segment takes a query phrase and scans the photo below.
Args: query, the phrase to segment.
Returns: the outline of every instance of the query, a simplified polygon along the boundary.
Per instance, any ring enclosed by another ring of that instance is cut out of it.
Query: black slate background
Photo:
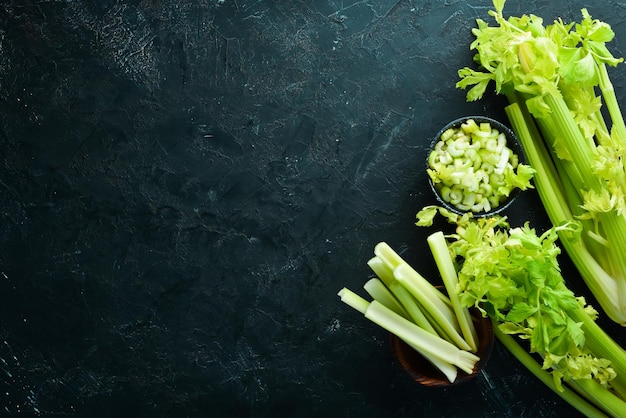
[[[467,114],[485,114],[505,121],[502,98],[492,96],[478,103],[466,103],[463,92],[454,88],[457,69],[471,63],[471,30],[477,17],[487,18],[488,1],[339,1],[147,0],[141,1],[3,0],[0,11],[0,413],[13,416],[150,417],[403,417],[408,416],[557,417],[577,414],[527,372],[498,344],[484,373],[471,383],[448,389],[426,389],[413,384],[392,359],[386,334],[341,303],[335,293],[344,285],[358,290],[370,275],[366,263],[377,241],[387,240],[422,272],[437,281],[424,239],[431,230],[414,227],[414,215],[422,205],[433,203],[422,167],[429,138],[447,121]],[[561,15],[565,20],[578,19],[581,6],[612,25],[618,36],[611,46],[616,56],[624,55],[626,4],[618,1],[579,2],[509,1],[508,14],[537,13],[549,21]],[[540,230],[548,225],[535,193],[529,191],[510,214],[513,224],[528,220]],[[626,102],[623,66],[611,71],[621,101]],[[579,294],[587,292],[564,256],[563,268]],[[606,324],[616,339],[624,341],[624,330]]]

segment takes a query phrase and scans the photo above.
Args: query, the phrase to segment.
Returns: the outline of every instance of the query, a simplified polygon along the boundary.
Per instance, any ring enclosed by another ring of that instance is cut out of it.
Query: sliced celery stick
[[[443,232],[439,231],[430,235],[427,240],[450,299],[464,338],[471,348],[471,352],[476,352],[478,348],[478,337],[468,309],[462,306],[457,292],[458,280],[457,274],[451,257],[446,242]]]

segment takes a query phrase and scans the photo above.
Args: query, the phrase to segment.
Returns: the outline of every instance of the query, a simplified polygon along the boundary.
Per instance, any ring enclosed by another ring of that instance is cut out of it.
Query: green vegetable
[[[611,54],[606,45],[615,35],[608,24],[592,18],[586,9],[582,9],[582,20],[578,23],[564,23],[560,19],[546,26],[540,17],[533,15],[505,18],[502,13],[505,1],[493,1],[495,9],[488,13],[495,18],[497,26],[490,26],[480,18],[473,32],[476,38],[471,47],[476,53],[475,59],[479,69],[463,68],[459,72],[458,88],[468,88],[467,100],[476,100],[482,97],[490,83],[494,83],[496,92],[507,96],[510,103],[507,112],[514,130],[521,141],[530,165],[536,170],[534,181],[547,213],[554,226],[570,225],[558,233],[565,249],[606,314],[617,323],[626,325],[626,170],[624,164],[626,153],[626,127],[606,66],[615,66],[622,61]]]
[[[494,330],[496,338],[530,371],[546,385],[568,403],[587,417],[592,418],[601,418],[607,416],[587,400],[583,398],[575,391],[567,387],[559,386],[557,387],[551,374],[542,368],[532,356],[510,335],[502,333],[496,326]]]
[[[478,339],[475,328],[474,329],[469,311],[462,305],[458,295],[458,279],[453,261],[448,251],[447,244],[443,233],[439,231],[432,234],[426,239],[434,257],[448,294],[464,339],[469,345],[472,351],[477,351],[478,347]]]
[[[533,171],[529,166],[519,163],[519,158],[507,144],[507,139],[504,133],[498,131],[486,122],[478,124],[472,119],[468,119],[458,128],[452,128],[445,130],[429,154],[427,172],[435,188],[443,200],[461,211],[487,212],[500,206],[516,187],[524,190],[531,187],[530,181]]]
[[[398,315],[378,301],[368,302],[364,300],[354,300],[360,297],[346,287],[337,292],[343,302],[363,313],[365,317],[388,331],[393,333],[415,347],[431,359],[439,360],[458,367],[468,373],[472,372],[474,365],[479,358],[471,353],[460,349],[454,345],[424,330],[408,320]]]
[[[384,284],[379,278],[373,278],[367,281],[363,287],[366,292],[375,300],[379,300],[384,305],[399,315],[406,319],[410,319],[411,316],[388,288]]]
[[[387,244],[381,241],[374,249],[375,256],[367,263],[379,277],[368,280],[363,287],[373,300],[369,302],[347,288],[341,289],[338,294],[343,302],[360,312],[367,318],[400,338],[416,350],[444,374],[450,382],[454,382],[458,375],[457,368],[469,374],[473,372],[474,367],[479,358],[475,353],[478,348],[477,334],[467,308],[460,305],[455,293],[449,292],[453,296],[452,300],[420,275]],[[428,239],[432,242],[432,250],[436,263],[446,276],[445,281],[449,291],[455,284],[457,279],[443,235],[436,234]]]
[[[623,416],[626,406],[624,389],[626,381],[626,353],[594,321],[595,311],[566,287],[557,259],[561,249],[555,244],[558,238],[557,231],[568,229],[569,225],[554,227],[539,236],[528,224],[511,229],[506,218],[498,216],[474,219],[457,215],[439,207],[425,207],[418,214],[418,225],[431,226],[435,216],[440,213],[456,226],[455,232],[447,236],[449,252],[454,254],[457,268],[459,299],[464,307],[475,306],[496,321],[499,334],[517,337],[526,344],[529,352],[537,355],[542,369],[550,372],[553,380],[550,385],[575,407],[585,407],[586,403],[571,400],[570,388],[579,393],[598,409],[613,416]],[[513,347],[512,353],[535,374],[537,365]]]

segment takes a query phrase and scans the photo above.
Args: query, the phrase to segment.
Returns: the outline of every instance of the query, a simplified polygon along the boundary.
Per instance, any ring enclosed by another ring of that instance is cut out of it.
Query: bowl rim
[[[468,120],[472,119],[478,124],[487,122],[501,133],[504,133],[507,140],[508,147],[518,156],[518,160],[520,164],[526,164],[527,160],[523,148],[519,139],[511,128],[498,120],[488,116],[478,115],[471,115],[457,118],[444,125],[431,140],[428,147],[425,164],[426,169],[430,168],[428,160],[431,153],[434,148],[439,141],[443,133],[452,128],[458,128]],[[501,213],[511,206],[512,204],[520,194],[522,190],[518,188],[513,189],[507,198],[498,206],[488,211],[475,212],[473,211],[464,211],[458,208],[454,205],[445,201],[437,190],[430,176],[427,175],[429,186],[439,204],[454,213],[460,215],[471,213],[474,218],[493,216]]]

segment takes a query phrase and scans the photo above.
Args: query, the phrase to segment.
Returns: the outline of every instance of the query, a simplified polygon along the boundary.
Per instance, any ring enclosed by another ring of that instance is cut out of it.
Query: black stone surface
[[[466,104],[463,92],[454,88],[457,70],[471,62],[471,30],[477,17],[487,18],[490,1],[343,1],[145,0],[141,1],[3,0],[0,11],[0,414],[19,416],[144,417],[549,417],[576,416],[575,412],[527,372],[498,344],[485,371],[474,382],[450,389],[428,389],[413,384],[392,358],[387,335],[341,303],[335,293],[343,286],[358,289],[370,275],[366,263],[377,241],[387,241],[427,276],[435,274],[424,239],[429,231],[413,226],[415,211],[432,200],[422,168],[429,137],[448,121],[469,114],[484,114],[504,121],[502,97]],[[581,6],[612,25],[618,37],[610,46],[617,56],[626,54],[626,5],[621,1],[556,2],[534,1],[507,3],[508,14],[535,13],[549,21],[557,17],[578,19]],[[513,222],[529,221],[540,230],[548,224],[535,193],[527,192],[510,213]],[[610,71],[620,100],[626,103],[624,66]],[[565,257],[563,267],[577,293],[587,293]],[[615,337],[624,341],[624,330],[607,325]]]

